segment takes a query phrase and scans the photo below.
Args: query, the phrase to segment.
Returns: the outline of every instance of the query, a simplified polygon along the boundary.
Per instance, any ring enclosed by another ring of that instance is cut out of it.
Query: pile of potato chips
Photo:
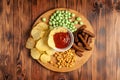
[[[48,35],[50,31],[47,24],[43,22],[40,22],[34,26],[31,32],[31,35],[28,39],[26,44],[26,48],[30,49],[31,51],[31,55],[33,59],[39,60],[43,62],[44,63],[46,63],[50,61],[51,60],[51,56],[55,53],[55,50],[54,50],[48,46],[47,39],[48,39]]]

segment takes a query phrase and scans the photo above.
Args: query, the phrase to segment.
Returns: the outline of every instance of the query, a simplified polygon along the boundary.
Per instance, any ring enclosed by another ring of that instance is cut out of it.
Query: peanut
[[[75,58],[74,53],[75,55],[75,50],[71,49],[68,50],[64,52],[57,52],[54,54],[54,58],[55,57],[57,62],[53,64],[57,65],[55,66],[59,68],[65,67],[70,68],[68,67],[73,67],[75,63]]]

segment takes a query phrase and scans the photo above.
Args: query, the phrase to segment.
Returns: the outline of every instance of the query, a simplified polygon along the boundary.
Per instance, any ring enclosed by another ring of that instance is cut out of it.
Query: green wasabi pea
[[[74,17],[75,17],[75,14],[73,12],[71,16]]]
[[[79,21],[82,19],[79,17],[77,17],[76,20]]]
[[[85,24],[81,21],[81,22],[78,23],[81,25]]]
[[[73,21],[72,18],[75,17],[75,14],[70,12],[71,11],[65,10],[57,10],[57,12],[56,10],[54,14],[53,12],[53,16],[52,14],[49,20],[49,23],[50,27],[55,28],[55,27],[59,27],[59,26],[68,28],[69,30],[73,32],[77,29],[74,25],[79,23],[77,22],[81,20],[79,17],[75,19],[77,20]]]
[[[44,22],[46,22],[46,18],[43,17],[42,20]]]
[[[74,24],[78,24],[78,21],[74,21]]]
[[[49,25],[52,25],[52,22],[50,20]]]

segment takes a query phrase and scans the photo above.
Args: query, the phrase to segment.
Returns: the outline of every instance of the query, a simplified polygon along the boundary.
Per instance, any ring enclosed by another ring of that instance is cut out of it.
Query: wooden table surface
[[[0,0],[0,80],[120,80],[120,0]],[[90,58],[87,63],[85,63],[82,67],[77,70],[71,72],[61,73],[55,72],[48,70],[42,66],[36,61],[31,58],[29,54],[29,50],[25,48],[25,43],[27,39],[29,36],[30,31],[32,28],[31,24],[32,25],[37,18],[43,13],[51,9],[58,8],[68,8],[73,9],[81,13],[89,20],[92,25],[95,32],[96,37],[95,44],[95,48]]]

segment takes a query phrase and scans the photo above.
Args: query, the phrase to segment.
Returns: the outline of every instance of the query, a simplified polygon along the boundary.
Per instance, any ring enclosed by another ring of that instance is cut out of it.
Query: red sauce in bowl
[[[70,35],[68,32],[58,32],[60,33],[55,33],[53,37],[55,44],[56,47],[59,48],[65,48],[69,45],[71,40]]]

